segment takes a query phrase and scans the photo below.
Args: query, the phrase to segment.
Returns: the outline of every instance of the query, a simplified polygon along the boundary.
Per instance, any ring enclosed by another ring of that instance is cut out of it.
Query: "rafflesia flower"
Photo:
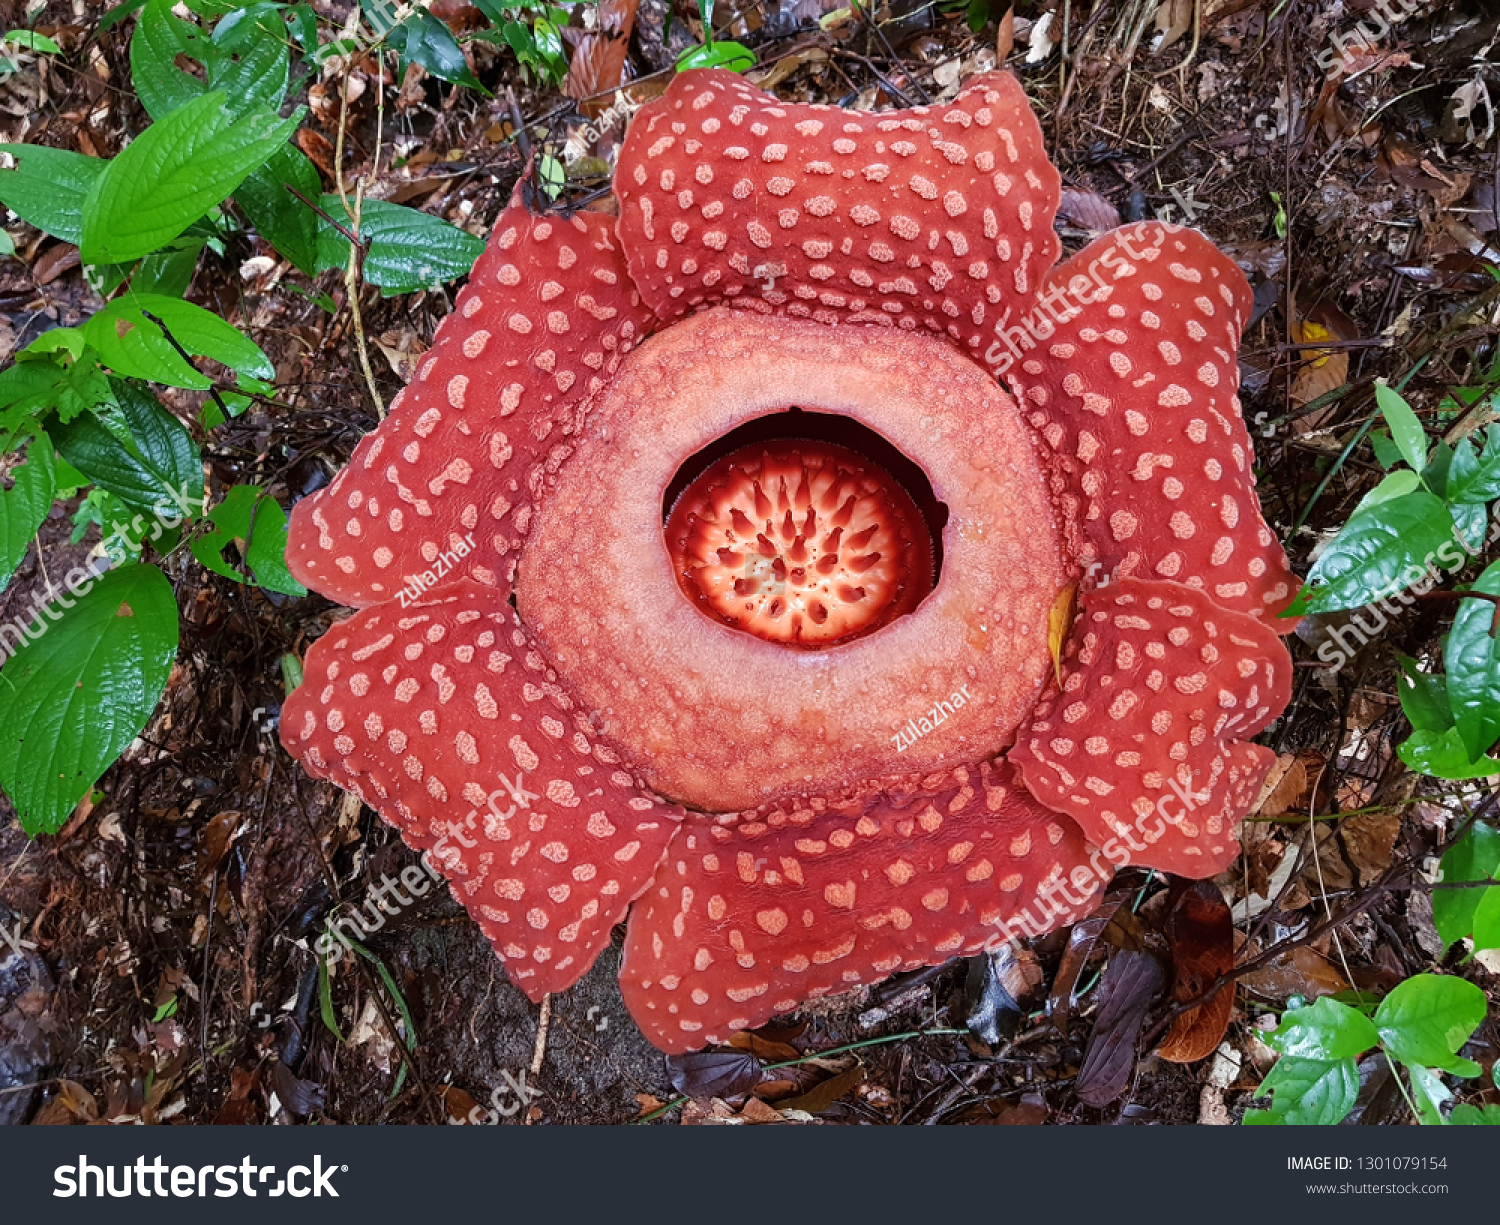
[[[315,644],[281,722],[284,745],[308,767],[375,806],[413,848],[429,850],[519,986],[535,1000],[574,984],[628,916],[620,984],[632,1016],[662,1050],[690,1050],[824,995],[1074,920],[1122,863],[1202,877],[1224,869],[1273,755],[1249,743],[1288,703],[1290,664],[1275,627],[1296,583],[1260,513],[1239,401],[1236,350],[1251,298],[1236,267],[1197,232],[1147,222],[1114,232],[1054,269],[1059,182],[1019,84],[1004,73],[979,76],[949,104],[874,115],[778,101],[724,70],[687,71],[633,119],[615,174],[620,214],[537,215],[513,201],[411,384],[331,485],[295,508],[287,560],[304,584],[358,610]]]

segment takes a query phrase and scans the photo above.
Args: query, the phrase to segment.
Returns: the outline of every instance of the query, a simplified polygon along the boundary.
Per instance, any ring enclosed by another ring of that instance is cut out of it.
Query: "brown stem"
[[[172,334],[165,322],[152,312],[141,308],[141,313],[161,330],[164,337],[188,366],[196,372],[201,374],[197,369],[188,353]],[[222,415],[223,420],[228,421],[232,415],[222,398],[215,384],[211,384],[209,392]]]

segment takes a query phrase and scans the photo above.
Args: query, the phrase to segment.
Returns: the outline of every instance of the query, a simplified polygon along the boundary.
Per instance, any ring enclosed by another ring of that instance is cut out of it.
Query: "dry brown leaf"
[[[322,135],[308,128],[304,127],[297,131],[295,139],[302,152],[311,159],[326,179],[331,180],[335,177],[333,161],[334,155],[334,146]]]
[[[1338,349],[1312,349],[1302,351],[1302,364],[1293,380],[1289,394],[1293,404],[1301,407],[1340,387],[1348,380],[1349,351]],[[1294,341],[1299,344],[1314,344],[1320,341],[1350,339],[1337,334],[1324,323],[1307,319],[1293,324],[1292,333]],[[1306,433],[1318,428],[1329,416],[1336,406],[1327,406],[1321,410],[1295,420],[1293,424],[1298,433]]]
[[[1358,872],[1361,885],[1367,885],[1380,876],[1390,865],[1393,850],[1400,831],[1401,817],[1397,812],[1363,814],[1347,818],[1339,824],[1339,830],[1347,856]]]
[[[1274,817],[1282,815],[1294,808],[1307,790],[1308,776],[1306,767],[1296,754],[1284,753],[1279,755],[1267,777],[1257,806],[1253,811],[1261,817]]]
[[[751,78],[758,88],[770,92],[789,77],[799,68],[809,64],[827,62],[829,56],[827,50],[817,46],[796,47],[779,57],[769,68]]]
[[[1235,962],[1233,924],[1229,907],[1213,883],[1200,881],[1189,887],[1179,900],[1167,924],[1174,964],[1173,1000],[1180,1005],[1200,997],[1219,976],[1232,970]],[[1157,1052],[1161,1058],[1178,1063],[1195,1062],[1213,1053],[1223,1038],[1233,1009],[1235,989],[1230,983],[1205,1002],[1176,1018]]]
[[[561,90],[573,99],[595,99],[580,108],[592,119],[607,110],[613,100],[610,95],[621,86],[629,38],[584,31],[575,38],[573,55]]]
[[[62,243],[51,247],[40,256],[32,266],[32,274],[35,284],[39,286],[48,284],[64,273],[80,265],[79,249],[71,244]]]
[[[1237,982],[1263,999],[1283,1003],[1293,995],[1301,995],[1310,1002],[1322,996],[1333,995],[1350,989],[1350,984],[1329,960],[1311,948],[1301,947],[1279,956],[1260,968],[1242,976]]]
[[[1015,31],[1015,18],[1014,5],[1012,4],[999,21],[996,45],[996,67],[1003,67],[1014,45]]]
[[[1030,1093],[1022,1096],[1017,1103],[986,1102],[961,1116],[961,1121],[969,1124],[988,1125],[1038,1126],[1046,1122],[1049,1112],[1046,1103],[1040,1094]]]
[[[1097,191],[1065,186],[1061,191],[1058,218],[1095,234],[1100,234],[1118,227],[1122,223],[1118,209]]]
[[[857,1063],[844,1072],[822,1082],[798,1097],[777,1102],[777,1110],[798,1110],[811,1114],[820,1113],[857,1086],[864,1077],[863,1066]]]
[[[1158,7],[1154,16],[1155,30],[1162,36],[1154,49],[1155,54],[1167,49],[1191,29],[1193,20],[1194,0],[1165,0]]]
[[[750,1031],[739,1031],[731,1036],[727,1045],[753,1055],[764,1063],[777,1063],[799,1059],[802,1053],[782,1042],[769,1039]]]
[[[444,1107],[451,1123],[468,1125],[480,1105],[468,1092],[454,1085],[446,1085],[441,1091]]]

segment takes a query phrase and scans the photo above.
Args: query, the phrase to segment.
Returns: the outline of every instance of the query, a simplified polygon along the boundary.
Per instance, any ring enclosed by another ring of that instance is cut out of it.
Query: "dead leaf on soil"
[[[815,1115],[827,1109],[834,1103],[856,1087],[864,1077],[865,1071],[862,1065],[857,1062],[849,1069],[822,1082],[798,1097],[777,1102],[775,1107],[780,1111],[796,1110]]]
[[[1234,968],[1233,925],[1230,909],[1216,886],[1200,880],[1184,891],[1167,924],[1174,965],[1173,998],[1178,1006],[1201,996],[1219,976]],[[1233,1008],[1235,991],[1230,983],[1204,1003],[1176,1018],[1157,1052],[1165,1060],[1182,1063],[1193,1063],[1213,1053],[1225,1034]]]
[[[1100,234],[1118,227],[1121,223],[1120,213],[1114,205],[1096,191],[1072,187],[1063,187],[1058,212],[1058,219],[1094,234]]]
[[[699,1100],[747,1094],[760,1082],[761,1063],[753,1054],[737,1051],[719,1052],[707,1051],[668,1057],[667,1061],[669,1076],[673,1088],[680,1094]]]
[[[1301,350],[1301,365],[1293,379],[1289,394],[1294,405],[1302,407],[1344,385],[1348,379],[1349,355],[1348,350],[1330,349]],[[1294,321],[1291,329],[1293,341],[1298,344],[1314,344],[1325,341],[1338,341],[1355,338],[1338,334],[1327,324],[1310,318]],[[1335,411],[1337,405],[1328,405],[1313,413],[1294,419],[1293,426],[1297,433],[1304,434],[1319,428]]]
[[[1024,1094],[1016,1103],[986,1102],[961,1116],[959,1122],[982,1125],[1038,1126],[1046,1122],[1049,1115],[1048,1107],[1039,1093]]]
[[[1075,1087],[1080,1100],[1091,1106],[1103,1107],[1123,1093],[1136,1063],[1137,1045],[1147,1012],[1164,985],[1165,977],[1161,964],[1152,953],[1139,951],[1119,951],[1112,956],[1100,984],[1101,1003]]]
[[[1361,886],[1370,884],[1390,866],[1393,849],[1400,832],[1401,818],[1398,812],[1371,813],[1350,817],[1339,823],[1339,830],[1347,856],[1358,873]]]
[[[1278,956],[1264,966],[1244,975],[1237,981],[1247,990],[1264,1000],[1283,1003],[1292,996],[1300,994],[1310,1002],[1323,996],[1334,995],[1350,989],[1350,985],[1339,970],[1325,957],[1310,947],[1303,946]]]

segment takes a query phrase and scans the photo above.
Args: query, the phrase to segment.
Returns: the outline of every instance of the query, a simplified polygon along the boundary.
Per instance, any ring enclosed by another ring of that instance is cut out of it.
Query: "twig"
[[[854,4],[855,11],[865,20],[893,63],[902,63],[881,27],[872,14],[866,9],[864,4],[857,0]],[[910,75],[910,83],[918,95],[923,105],[930,105],[931,100],[915,75]],[[903,93],[902,100],[906,101]]]
[[[139,307],[143,316],[160,328],[165,339],[191,369],[200,374],[188,353],[172,334],[166,323],[159,317],[150,311]],[[216,385],[211,383],[209,392],[225,420],[229,420],[232,415],[219,393]]]
[[[1495,607],[1489,634],[1493,639],[1500,630],[1500,595],[1495,595],[1475,590],[1461,591],[1437,591],[1422,593],[1410,592],[1411,598],[1444,601],[1460,601],[1468,599],[1475,599],[1490,602]]]
[[[375,405],[378,419],[383,420],[386,414],[386,407],[376,385],[369,357],[359,300],[359,288],[362,277],[363,247],[351,242],[351,251],[345,274],[346,296],[353,321],[357,350],[369,393]],[[364,179],[362,175],[356,187],[354,203],[350,205],[343,172],[344,151],[347,117],[349,75],[353,65],[352,56],[340,82],[340,104],[335,155],[335,178],[339,197],[357,233],[361,228]],[[379,50],[386,37],[382,36],[373,47],[383,59],[383,52]]]
[[[541,1002],[536,1036],[530,1070],[530,1075],[534,1081],[539,1078],[543,1065],[550,1026],[551,1008],[551,994],[547,993]],[[530,1125],[532,1119],[528,1109],[521,1118],[522,1125]]]
[[[317,204],[311,201],[295,187],[289,184],[284,184],[285,189],[311,210],[320,218],[334,228],[354,246],[362,250],[368,247],[369,238],[360,239],[344,225],[331,216]]]

